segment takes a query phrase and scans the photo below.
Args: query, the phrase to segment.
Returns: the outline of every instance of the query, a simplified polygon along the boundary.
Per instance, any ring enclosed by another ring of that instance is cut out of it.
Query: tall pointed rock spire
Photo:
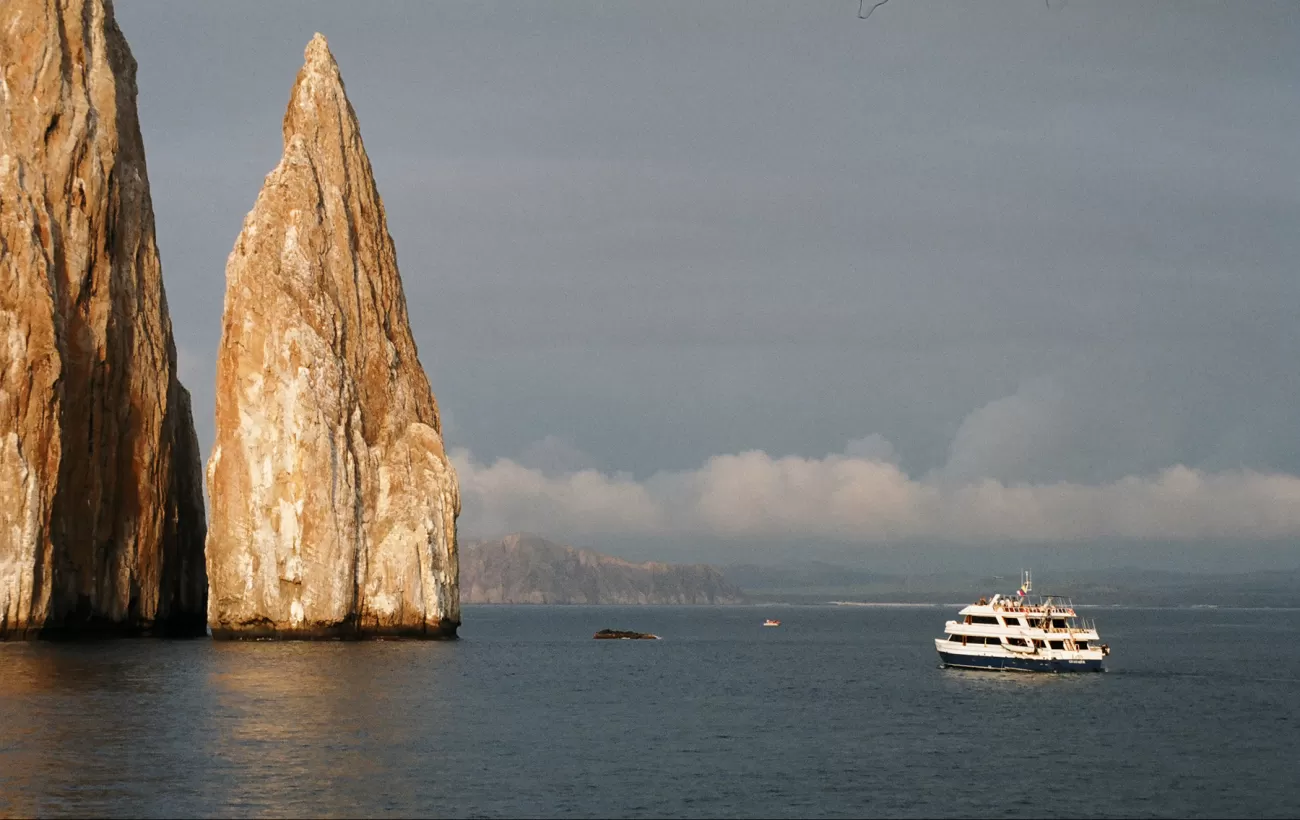
[[[136,105],[135,63],[107,0],[4,0],[0,13],[0,639],[109,632],[203,634],[207,587],[203,559],[204,524],[199,457],[187,393],[177,380],[175,351],[154,232],[154,219]]]
[[[228,260],[223,333],[217,365],[216,439],[207,467],[212,520],[208,533],[209,623],[216,638],[267,637],[300,638],[381,636],[454,637],[460,619],[455,524],[460,504],[456,476],[443,447],[437,406],[415,348],[391,237],[355,115],[325,39],[318,33],[308,45],[283,122],[284,154],[263,187]]]

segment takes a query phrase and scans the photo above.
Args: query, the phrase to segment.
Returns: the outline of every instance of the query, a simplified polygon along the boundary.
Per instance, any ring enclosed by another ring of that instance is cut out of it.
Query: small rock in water
[[[653,634],[619,630],[607,629],[602,629],[593,636],[594,639],[659,639],[659,636]]]

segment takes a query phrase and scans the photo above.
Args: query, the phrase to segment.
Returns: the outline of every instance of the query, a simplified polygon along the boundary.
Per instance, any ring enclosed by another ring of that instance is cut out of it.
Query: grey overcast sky
[[[1300,2],[889,2],[861,22],[854,0],[775,2],[172,3],[117,0],[116,14],[139,63],[140,108],[171,315],[205,453],[212,439],[213,375],[228,252],[281,148],[280,119],[307,40],[320,30],[338,59],[387,208],[422,362],[431,377],[462,483],[466,537],[522,529],[631,556],[741,560],[803,549],[826,556],[940,555],[1002,543],[1074,555],[1077,563],[1135,560],[1124,544],[1166,544],[1145,554],[1239,565],[1300,565]]]

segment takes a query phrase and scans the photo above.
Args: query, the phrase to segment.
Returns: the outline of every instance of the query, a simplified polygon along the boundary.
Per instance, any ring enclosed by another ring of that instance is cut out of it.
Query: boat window
[[[969,622],[975,624],[979,624],[998,625],[998,622],[996,618],[991,616],[970,616]]]
[[[1004,619],[1006,626],[1021,626],[1021,622],[1019,618],[1006,617]]]
[[[994,645],[1001,645],[1001,638],[995,637],[990,636],[985,639],[987,644]]]
[[[962,636],[957,634],[951,634],[948,640],[951,642],[962,642]]]
[[[1053,628],[1062,629],[1066,628],[1066,621],[1063,619],[1053,619],[1052,624]]]
[[[1033,639],[1033,645],[1037,648],[1044,648],[1045,644],[1043,640]]]
[[[1007,644],[1024,647],[1028,645],[1025,640],[1021,638],[1010,637],[1005,639]]]
[[[1060,650],[1064,649],[1064,641],[1049,641],[1049,644],[1052,649]]]
[[[1088,641],[1076,641],[1076,644],[1079,649],[1088,649]]]

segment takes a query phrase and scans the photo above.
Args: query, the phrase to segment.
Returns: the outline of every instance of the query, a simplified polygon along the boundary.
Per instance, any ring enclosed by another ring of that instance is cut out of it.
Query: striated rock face
[[[176,355],[162,282],[145,160],[136,109],[136,65],[107,0],[3,0],[0,11],[0,638],[148,633],[202,634],[207,589],[203,558],[204,524],[200,467],[188,396],[176,379]]]
[[[411,334],[394,248],[355,116],[324,38],[317,34],[308,47],[283,123],[284,157],[268,177],[229,258],[222,339],[217,366],[216,438],[208,466],[211,519],[206,550],[210,583],[209,623],[216,638],[316,638],[377,636],[454,637],[459,621],[458,565],[455,524],[460,505],[456,476],[443,448],[438,411]]]
[[[598,604],[607,605],[674,604],[688,605],[744,603],[744,592],[725,581],[720,571],[711,566],[672,564],[655,562],[635,563],[591,551],[562,546],[535,536],[515,533],[497,541],[479,541],[466,544],[462,562],[462,585],[465,603],[520,604]]]

